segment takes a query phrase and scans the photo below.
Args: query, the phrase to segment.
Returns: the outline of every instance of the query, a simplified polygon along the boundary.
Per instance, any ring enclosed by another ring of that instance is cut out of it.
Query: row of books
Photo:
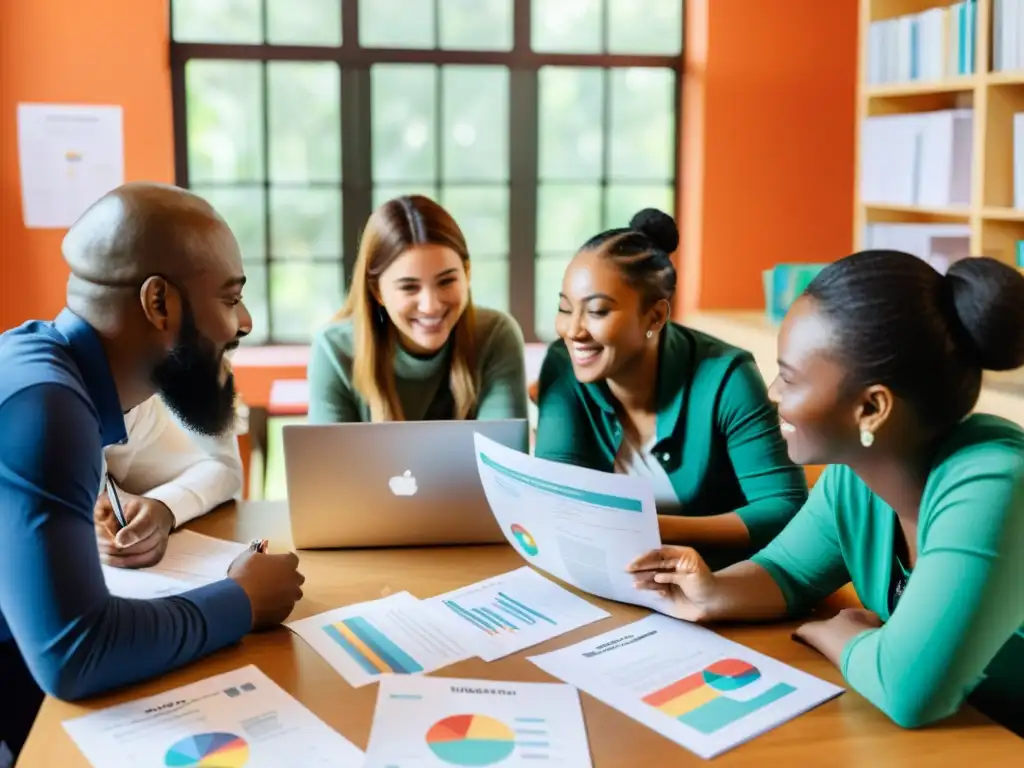
[[[971,188],[973,140],[973,109],[953,109],[928,112],[873,116],[865,119],[862,124],[860,175],[861,203],[937,207],[967,206],[971,202]]]
[[[1024,69],[1024,0],[994,0],[993,15],[992,52],[992,70],[997,71],[1011,71]]]
[[[976,56],[977,8],[976,0],[966,0],[947,7],[932,8],[918,13],[872,22],[868,34],[868,59],[867,76],[869,84],[901,83],[913,81],[937,81],[975,73]]]

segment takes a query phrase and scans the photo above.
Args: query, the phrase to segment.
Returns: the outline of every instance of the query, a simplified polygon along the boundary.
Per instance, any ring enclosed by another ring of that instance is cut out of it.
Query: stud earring
[[[649,339],[653,337],[653,330],[648,330],[646,333],[646,337]]]
[[[860,441],[863,447],[868,448],[872,446],[874,441],[874,434],[866,428],[862,428],[860,432]]]

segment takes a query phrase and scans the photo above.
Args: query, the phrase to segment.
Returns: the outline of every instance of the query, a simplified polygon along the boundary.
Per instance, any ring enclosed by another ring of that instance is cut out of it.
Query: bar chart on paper
[[[488,662],[607,617],[608,613],[559,586],[527,566],[431,599],[433,603],[447,610],[462,628],[463,644]]]
[[[374,601],[348,606],[289,623],[288,627],[301,637],[351,684],[356,687],[375,682],[381,675],[407,675],[426,673],[471,656],[452,636],[449,616],[438,607],[418,600],[406,591]]]

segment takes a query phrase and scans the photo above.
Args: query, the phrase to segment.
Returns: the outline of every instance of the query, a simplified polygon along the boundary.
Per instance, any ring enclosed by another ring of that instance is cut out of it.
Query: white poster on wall
[[[120,106],[33,104],[18,104],[18,140],[24,225],[28,228],[66,228],[71,226],[92,203],[108,192],[124,183],[123,111]]]

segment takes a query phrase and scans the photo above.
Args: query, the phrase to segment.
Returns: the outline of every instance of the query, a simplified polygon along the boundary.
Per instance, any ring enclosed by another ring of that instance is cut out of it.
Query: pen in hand
[[[265,539],[252,539],[249,545],[249,551],[260,553],[267,553],[268,541]]]
[[[125,528],[127,523],[114,482],[109,472],[106,475],[106,486],[108,497],[110,501],[112,510],[120,528]]]

